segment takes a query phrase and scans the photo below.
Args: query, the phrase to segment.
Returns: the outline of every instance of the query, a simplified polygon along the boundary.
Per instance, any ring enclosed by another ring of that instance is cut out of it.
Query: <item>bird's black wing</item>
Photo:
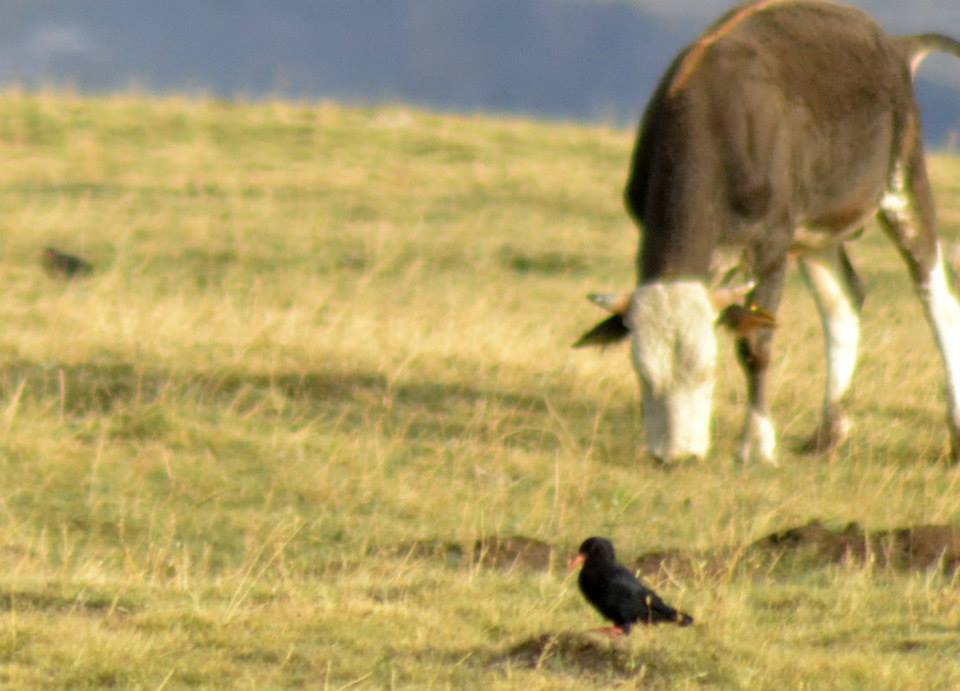
[[[643,584],[627,569],[619,565],[611,575],[609,583],[610,603],[617,611],[617,615],[610,617],[617,623],[632,623],[653,624],[661,622],[675,622],[684,625],[693,621],[669,605],[655,592]]]

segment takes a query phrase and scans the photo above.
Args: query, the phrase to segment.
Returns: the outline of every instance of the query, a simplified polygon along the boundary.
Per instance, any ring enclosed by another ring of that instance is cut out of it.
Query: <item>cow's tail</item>
[[[920,34],[898,37],[898,41],[906,59],[910,64],[912,73],[915,74],[923,60],[932,52],[948,53],[960,58],[960,42],[948,36],[934,33]]]

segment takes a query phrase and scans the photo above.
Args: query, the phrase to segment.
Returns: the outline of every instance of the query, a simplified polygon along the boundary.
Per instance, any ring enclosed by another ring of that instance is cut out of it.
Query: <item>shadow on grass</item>
[[[507,270],[517,274],[562,275],[584,275],[591,264],[582,255],[555,251],[535,252],[527,252],[513,247],[508,244],[500,248],[499,259],[501,266]]]
[[[439,443],[465,440],[551,452],[572,443],[592,446],[600,456],[635,457],[633,439],[621,431],[633,426],[633,401],[603,412],[610,420],[596,429],[594,424],[597,413],[594,402],[577,398],[573,390],[558,385],[534,388],[528,393],[488,386],[480,382],[412,381],[391,383],[384,375],[362,371],[293,371],[265,374],[236,370],[187,370],[154,368],[122,363],[43,364],[23,360],[6,364],[0,371],[0,398],[7,406],[26,402],[58,411],[64,417],[112,416],[118,424],[115,436],[133,438],[160,437],[167,432],[166,408],[180,405],[207,408],[214,414],[281,416],[326,422],[345,432],[380,429],[411,442]]]
[[[655,630],[640,630],[628,638],[612,639],[595,633],[567,632],[541,634],[511,645],[504,650],[491,653],[487,658],[487,665],[498,667],[520,667],[597,680],[628,681],[635,686],[668,684],[672,680],[687,680],[696,678],[701,685],[727,684],[732,680],[722,667],[706,673],[703,668],[703,661],[689,655],[690,646],[683,646],[686,650],[665,646],[652,640],[659,633]],[[683,631],[687,635],[695,635],[694,631]]]
[[[105,592],[92,592],[85,589],[72,592],[60,589],[52,590],[49,586],[45,589],[37,590],[18,589],[6,592],[0,599],[0,612],[37,611],[61,613],[73,613],[93,615],[128,615],[141,609],[141,604],[127,598]]]
[[[176,423],[168,420],[166,407],[184,403],[209,410],[211,415],[238,415],[250,419],[259,414],[320,422],[343,432],[369,432],[372,428],[414,444],[477,443],[544,453],[573,449],[578,453],[589,453],[599,462],[617,465],[641,463],[670,473],[677,464],[658,464],[644,456],[642,424],[638,420],[639,408],[633,396],[599,411],[595,400],[581,396],[561,378],[544,384],[524,372],[515,387],[505,388],[477,380],[431,380],[426,376],[395,382],[376,372],[356,370],[287,371],[267,374],[234,369],[189,370],[156,368],[119,362],[54,364],[19,361],[0,367],[0,405],[22,395],[22,400],[57,409],[65,417],[116,416],[112,436],[131,439],[158,438],[176,431]],[[915,407],[896,409],[878,408],[874,416],[929,422],[928,411]],[[790,446],[802,448],[805,436],[785,436]],[[942,463],[943,454],[932,451],[928,463]]]

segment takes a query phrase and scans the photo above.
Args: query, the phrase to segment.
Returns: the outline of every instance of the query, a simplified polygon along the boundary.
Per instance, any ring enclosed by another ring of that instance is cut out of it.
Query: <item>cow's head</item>
[[[702,282],[656,282],[638,287],[634,293],[625,320],[631,334],[632,359],[642,390],[647,446],[650,453],[660,460],[667,461],[689,457],[704,458],[710,446],[710,419],[716,367],[717,341],[713,326],[718,315]]]
[[[614,312],[613,316],[578,340],[577,346],[608,343],[629,333],[632,346],[632,360],[642,389],[647,448],[653,456],[663,461],[705,457],[709,449],[712,399],[716,376],[717,340],[715,325],[720,322],[743,333],[744,323],[750,327],[773,327],[773,317],[759,310],[739,307],[743,315],[732,314],[724,309],[718,321],[718,309],[730,307],[733,299],[744,294],[749,286],[740,291],[727,289],[712,295],[701,281],[660,281],[639,286],[628,299],[609,296],[591,296],[592,300]]]

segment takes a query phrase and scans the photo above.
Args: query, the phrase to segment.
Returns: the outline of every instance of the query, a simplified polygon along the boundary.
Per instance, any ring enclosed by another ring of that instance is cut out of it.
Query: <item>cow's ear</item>
[[[629,334],[629,328],[621,314],[614,314],[585,333],[573,344],[574,348],[593,346],[605,347],[624,340]]]
[[[724,326],[737,335],[742,337],[747,336],[761,328],[776,328],[777,324],[774,315],[755,306],[745,307],[738,304],[732,304],[722,310],[716,322],[716,326]]]
[[[626,292],[620,293],[590,293],[587,297],[588,300],[613,314],[625,315],[629,308],[632,293]]]

